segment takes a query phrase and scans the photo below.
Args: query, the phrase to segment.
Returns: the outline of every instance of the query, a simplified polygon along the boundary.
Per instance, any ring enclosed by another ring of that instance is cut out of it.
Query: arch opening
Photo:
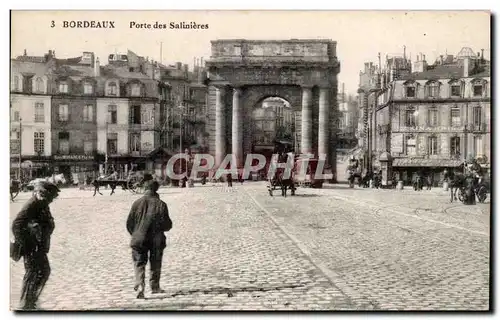
[[[297,145],[296,118],[292,107],[289,101],[278,96],[264,97],[256,104],[252,110],[251,124],[252,128],[252,152],[264,155],[266,158],[270,158],[273,153],[282,152],[294,152]]]

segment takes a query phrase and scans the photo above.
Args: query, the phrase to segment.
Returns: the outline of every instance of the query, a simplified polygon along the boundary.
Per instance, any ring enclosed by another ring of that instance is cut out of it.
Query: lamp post
[[[369,91],[369,95],[374,93],[375,99],[372,105],[371,106],[371,111],[369,115],[369,121],[368,128],[369,126],[368,135],[368,169],[371,173],[373,170],[373,163],[372,159],[373,155],[373,141],[374,132],[376,128],[376,124],[373,123],[376,122],[376,109],[378,101],[378,99],[377,95],[380,90],[381,89],[372,89]]]
[[[21,181],[21,172],[22,154],[22,118],[19,118],[19,150],[18,169],[18,180]]]

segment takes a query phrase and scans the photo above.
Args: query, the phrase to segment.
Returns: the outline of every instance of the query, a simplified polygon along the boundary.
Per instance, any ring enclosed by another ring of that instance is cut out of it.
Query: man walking
[[[132,256],[134,264],[135,274],[135,283],[134,290],[137,291],[137,298],[140,299],[144,298],[145,282],[145,270],[149,254],[150,270],[150,287],[153,294],[166,292],[160,288],[160,280],[163,252],[166,246],[166,238],[164,234],[172,228],[172,222],[169,216],[167,204],[160,199],[157,191],[159,188],[159,183],[154,180],[149,180],[144,183],[145,192],[143,197],[135,201],[132,206],[127,221],[127,229],[131,237],[130,245],[132,249]]]
[[[34,195],[23,207],[13,222],[12,229],[16,242],[21,246],[21,253],[24,259],[25,273],[21,294],[21,308],[24,310],[31,310],[36,309],[36,303],[49,277],[51,271],[47,255],[50,247],[50,239],[55,227],[54,221],[49,208],[49,204],[56,199],[60,191],[57,186],[49,182],[41,181],[34,189]]]

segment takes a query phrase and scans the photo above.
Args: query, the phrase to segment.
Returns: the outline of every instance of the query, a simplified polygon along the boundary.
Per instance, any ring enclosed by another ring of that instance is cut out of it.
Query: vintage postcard
[[[491,12],[481,11],[15,11],[11,11],[10,105],[10,304],[12,310],[274,310],[387,311],[490,310],[491,96]]]

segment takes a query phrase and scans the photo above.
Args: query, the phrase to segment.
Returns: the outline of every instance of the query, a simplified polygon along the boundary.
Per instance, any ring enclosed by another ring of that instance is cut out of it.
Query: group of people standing
[[[26,202],[12,223],[12,232],[15,240],[11,244],[11,258],[16,262],[23,258],[25,270],[21,292],[20,304],[20,310],[37,310],[37,302],[49,278],[51,271],[48,255],[50,249],[51,237],[55,229],[55,222],[50,210],[49,205],[58,197],[60,190],[55,184],[41,180],[34,188],[33,197]],[[159,183],[153,179],[146,178],[143,182],[145,191],[144,195],[133,203],[127,218],[124,224],[131,237],[130,246],[132,250],[132,260],[134,264],[135,285],[133,289],[137,292],[137,299],[145,298],[145,269],[149,259],[150,267],[150,287],[152,295],[165,292],[160,286],[160,281],[163,253],[166,246],[166,238],[164,233],[171,230],[172,225],[167,204],[161,200],[158,193]]]

